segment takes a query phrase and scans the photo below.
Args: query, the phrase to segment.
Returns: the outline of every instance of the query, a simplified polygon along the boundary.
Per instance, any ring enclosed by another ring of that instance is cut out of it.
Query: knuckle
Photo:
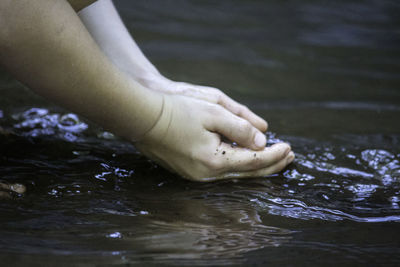
[[[216,99],[218,104],[223,104],[225,102],[224,95],[221,91],[217,90],[219,91],[215,92]]]
[[[238,112],[240,115],[244,115],[249,112],[250,112],[249,108],[247,106],[240,104],[239,103],[239,108]]]
[[[224,93],[222,91],[216,88],[210,87],[209,89],[209,93],[211,93],[217,95],[221,95]]]
[[[221,114],[222,110],[223,109],[219,106],[215,104],[212,104],[208,105],[207,109],[210,114],[216,116],[214,115],[218,115]]]
[[[244,120],[240,120],[238,124],[237,123],[237,127],[235,130],[235,135],[237,139],[237,140],[234,141],[238,141],[242,143],[246,143],[251,142],[252,138],[253,135],[254,137],[254,133],[253,128],[250,123]]]
[[[244,112],[249,112],[250,110],[246,105],[240,104],[241,111]]]
[[[251,124],[248,121],[244,120],[240,120],[239,125],[240,130],[244,133],[250,133],[252,132],[252,128],[253,128]]]

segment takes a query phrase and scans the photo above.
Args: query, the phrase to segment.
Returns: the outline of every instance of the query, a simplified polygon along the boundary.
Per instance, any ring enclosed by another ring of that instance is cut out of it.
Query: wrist
[[[132,93],[132,97],[126,96],[129,97],[125,100],[128,104],[127,107],[128,111],[123,113],[128,115],[128,121],[126,122],[122,121],[123,128],[121,130],[121,136],[133,142],[142,140],[147,133],[153,129],[160,119],[162,115],[165,106],[163,94],[147,89],[140,84],[133,81],[136,88],[131,89]]]
[[[157,92],[148,89],[122,72],[116,71],[100,76],[96,83],[89,87],[97,88],[95,97],[91,98],[89,103],[80,106],[81,113],[108,130],[130,141],[136,141],[141,140],[146,133],[156,124],[162,111],[163,103],[163,95]],[[108,77],[103,79],[101,77]]]
[[[155,142],[160,145],[170,126],[170,123],[172,119],[173,107],[173,103],[171,97],[168,95],[163,94],[159,94],[162,98],[162,103],[160,106],[160,111],[156,119],[157,120],[153,120],[153,124],[140,138],[135,140],[130,141],[137,142],[143,144],[154,144]]]
[[[160,89],[170,82],[172,82],[170,80],[164,77],[164,76],[157,72],[143,71],[144,72],[137,73],[135,74],[136,78],[137,81],[145,87],[154,90],[160,91]]]

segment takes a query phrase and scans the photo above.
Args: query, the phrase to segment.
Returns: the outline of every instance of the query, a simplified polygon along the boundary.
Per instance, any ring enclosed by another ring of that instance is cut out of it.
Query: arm
[[[102,126],[131,141],[146,155],[186,178],[198,181],[206,181],[233,177],[237,178],[268,175],[281,170],[294,159],[294,155],[287,144],[281,143],[265,148],[265,136],[247,121],[236,116],[219,105],[182,96],[161,94],[144,88],[115,67],[101,51],[89,34],[70,5],[65,1],[38,0],[34,1],[22,0],[2,0],[0,7],[0,62],[17,78],[36,92],[96,122]],[[223,142],[220,133],[240,145],[251,149],[232,146]]]
[[[38,0],[36,1],[2,1],[0,5],[1,42],[0,59],[7,69],[21,81],[36,92],[82,115],[129,140],[137,140],[152,128],[160,115],[162,104],[162,96],[146,89],[128,77],[114,66],[104,55],[93,40],[71,6],[65,1],[54,1]]]
[[[86,8],[79,12],[79,16],[95,40],[104,52],[116,66],[148,88],[165,93],[183,95],[208,101],[222,106],[234,114],[246,120],[263,132],[267,130],[267,122],[252,112],[246,107],[233,100],[218,89],[212,87],[195,85],[188,83],[172,81],[161,75],[151,62],[145,56],[135,42],[124,25],[120,17],[111,0],[99,0],[94,4]]]
[[[157,78],[161,75],[156,68],[145,56],[135,42],[124,25],[118,13],[111,0],[100,0],[92,5],[80,11],[78,14],[84,24],[96,42],[111,61],[123,71],[132,77],[145,84],[151,80]]]

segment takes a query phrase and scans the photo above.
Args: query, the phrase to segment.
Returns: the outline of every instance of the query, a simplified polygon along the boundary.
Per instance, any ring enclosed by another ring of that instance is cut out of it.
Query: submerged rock
[[[26,186],[17,183],[13,184],[3,183],[5,182],[0,182],[0,199],[3,198],[11,198],[12,193],[20,194],[24,194],[26,191]]]

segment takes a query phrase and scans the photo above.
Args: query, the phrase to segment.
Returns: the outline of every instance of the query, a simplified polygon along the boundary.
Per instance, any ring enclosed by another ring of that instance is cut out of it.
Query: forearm
[[[100,50],[70,5],[65,1],[56,1],[37,0],[33,1],[5,1],[0,4],[0,17],[2,28],[0,32],[0,62],[21,81],[38,93],[98,123],[104,127],[122,136],[132,140],[140,137],[154,125],[161,111],[162,103],[162,97],[144,88],[116,68]]]
[[[146,58],[129,33],[122,21],[111,0],[99,0],[94,4],[80,11],[78,15],[96,42],[102,50],[117,67],[137,80],[146,84],[145,81],[155,75],[159,75],[158,71],[150,61]]]

